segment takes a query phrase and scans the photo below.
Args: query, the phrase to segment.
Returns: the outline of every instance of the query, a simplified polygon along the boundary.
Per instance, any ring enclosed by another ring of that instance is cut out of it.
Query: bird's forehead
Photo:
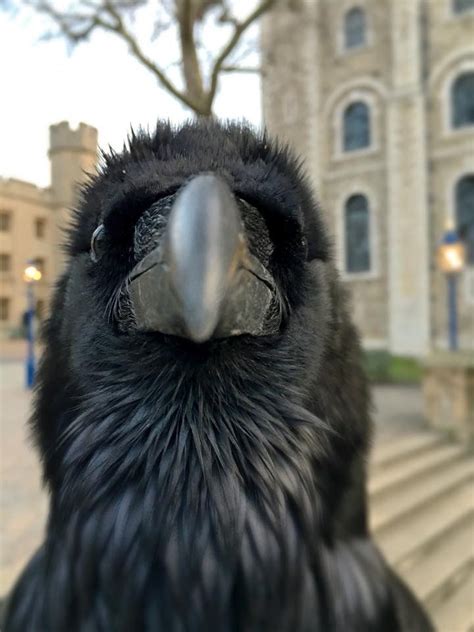
[[[292,218],[302,222],[301,203],[297,185],[288,176],[269,169],[268,165],[251,163],[246,165],[240,161],[228,165],[224,164],[217,165],[208,158],[197,165],[194,160],[153,160],[130,162],[106,175],[108,194],[101,199],[106,202],[102,206],[101,219],[107,221],[108,217],[115,214],[135,212],[139,215],[159,200],[175,193],[193,178],[204,173],[216,174],[226,182],[236,197],[263,211]]]

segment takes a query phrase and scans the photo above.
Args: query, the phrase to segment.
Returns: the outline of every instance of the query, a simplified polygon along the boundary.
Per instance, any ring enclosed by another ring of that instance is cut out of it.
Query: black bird
[[[133,134],[123,153],[106,155],[100,173],[86,185],[69,235],[67,267],[57,287],[45,333],[46,348],[40,371],[32,423],[51,499],[45,541],[25,570],[10,597],[4,632],[363,632],[428,631],[433,628],[415,599],[388,567],[371,540],[367,525],[366,464],[371,432],[368,386],[361,367],[359,343],[337,275],[321,214],[299,164],[288,151],[243,125],[200,121],[175,129],[163,122],[153,135]]]

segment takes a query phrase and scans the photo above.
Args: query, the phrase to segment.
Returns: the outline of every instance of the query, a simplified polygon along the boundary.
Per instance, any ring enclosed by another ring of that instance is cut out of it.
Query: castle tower
[[[320,109],[320,85],[319,66],[315,63],[320,53],[317,32],[320,7],[319,3],[312,0],[280,0],[272,11],[262,21],[261,39],[262,45],[262,65],[265,70],[262,74],[262,101],[265,124],[270,133],[297,149],[304,161],[305,167],[316,189],[320,189],[319,129],[318,118],[313,114]]]
[[[422,356],[445,329],[444,282],[433,268],[437,241],[443,230],[443,219],[453,208],[457,184],[472,177],[472,146],[473,122],[465,121],[456,128],[448,121],[455,78],[468,77],[474,67],[472,43],[468,35],[474,13],[462,4],[414,0],[280,0],[262,21],[262,81],[264,120],[270,132],[289,144],[303,157],[334,239],[334,255],[342,279],[352,298],[352,312],[366,349],[386,350],[398,355]],[[461,301],[461,329],[468,332],[467,303],[474,303],[474,288],[469,295],[467,282]]]
[[[67,121],[50,126],[50,144],[49,155],[51,163],[51,189],[54,207],[55,218],[55,273],[59,273],[62,267],[62,253],[58,246],[63,239],[62,230],[68,225],[70,209],[76,204],[77,185],[86,179],[88,174],[96,171],[98,131],[94,128],[81,122],[77,129],[72,129]]]

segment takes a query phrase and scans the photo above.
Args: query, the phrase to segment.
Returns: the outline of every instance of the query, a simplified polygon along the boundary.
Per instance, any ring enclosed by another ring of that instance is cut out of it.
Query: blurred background
[[[158,117],[177,123],[194,116],[244,119],[286,142],[301,156],[333,235],[335,256],[362,339],[366,369],[374,385],[376,436],[369,486],[373,532],[386,555],[428,607],[441,631],[474,631],[474,466],[472,455],[474,421],[474,0],[110,0],[42,1],[0,0],[1,98],[0,137],[0,315],[2,561],[0,595],[5,593],[41,537],[46,506],[36,457],[27,441],[26,422],[36,359],[41,347],[37,340],[38,325],[47,316],[51,289],[64,263],[58,244],[77,196],[77,186],[100,162],[99,148],[120,150],[131,128],[153,128]]]

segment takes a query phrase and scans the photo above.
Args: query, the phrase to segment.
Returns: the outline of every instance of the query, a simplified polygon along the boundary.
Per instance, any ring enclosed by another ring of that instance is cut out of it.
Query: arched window
[[[452,86],[451,95],[452,127],[457,128],[472,125],[474,125],[474,72],[468,72],[460,75],[454,82]]]
[[[348,198],[345,207],[345,260],[346,272],[351,273],[369,272],[371,266],[370,255],[370,228],[369,207],[367,197],[361,194],[355,194]]]
[[[463,177],[458,181],[455,191],[456,217],[457,229],[458,233],[464,242],[466,249],[466,260],[469,265],[474,265],[474,173]]]
[[[456,13],[462,13],[467,11],[474,10],[474,0],[453,0],[453,11]]]
[[[358,48],[364,46],[366,42],[366,19],[364,10],[358,7],[354,7],[345,13],[344,24],[344,45],[345,49],[349,49]]]
[[[343,120],[343,147],[344,151],[352,151],[367,148],[370,144],[370,119],[369,108],[366,103],[359,101],[350,104],[344,111]]]

